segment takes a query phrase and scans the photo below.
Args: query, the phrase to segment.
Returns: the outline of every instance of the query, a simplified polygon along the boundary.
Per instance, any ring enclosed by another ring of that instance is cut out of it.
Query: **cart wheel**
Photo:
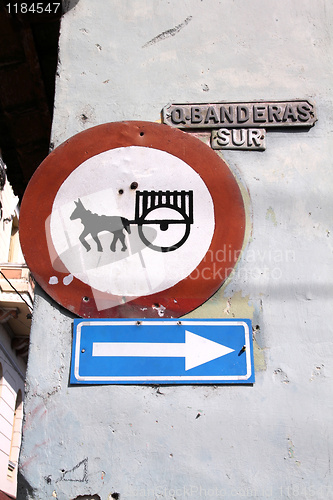
[[[147,215],[161,207],[154,207],[146,213],[144,218],[137,222],[138,226],[138,231],[141,241],[149,248],[156,251],[161,252],[168,252],[173,251],[181,247],[189,237],[191,224],[187,217],[177,208],[171,208],[181,214],[184,218],[183,220],[179,219],[176,224],[180,225],[185,228],[181,237],[176,243],[167,246],[157,245],[152,242],[148,240],[144,233],[143,225],[157,225],[161,231],[166,232],[171,226],[175,224],[171,221],[166,220],[156,221],[153,223],[149,222],[149,219],[146,219]]]

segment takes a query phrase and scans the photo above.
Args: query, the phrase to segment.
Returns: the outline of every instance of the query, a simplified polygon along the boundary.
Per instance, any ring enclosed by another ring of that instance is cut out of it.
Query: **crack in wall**
[[[155,37],[149,41],[145,44],[144,44],[142,48],[145,48],[172,36],[174,36],[178,33],[192,20],[192,16],[188,16],[183,22],[171,29],[165,31]]]

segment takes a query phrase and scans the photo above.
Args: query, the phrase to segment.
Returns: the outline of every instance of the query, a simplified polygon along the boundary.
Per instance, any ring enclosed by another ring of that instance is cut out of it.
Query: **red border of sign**
[[[72,312],[84,318],[151,318],[158,317],[158,309],[163,305],[163,318],[179,317],[195,309],[215,293],[232,271],[242,248],[245,229],[245,213],[243,199],[238,185],[232,173],[226,164],[217,154],[201,141],[187,133],[163,124],[137,121],[109,123],[93,127],[74,136],[55,149],[42,163],[31,178],[22,201],[20,215],[20,240],[26,262],[37,282],[54,300]],[[124,298],[96,291],[76,278],[67,286],[63,284],[63,280],[70,272],[64,267],[63,272],[55,271],[52,264],[57,254],[51,255],[47,224],[57,192],[65,180],[78,166],[91,157],[111,149],[129,146],[145,146],[165,151],[179,158],[191,166],[203,179],[213,199],[215,214],[215,231],[207,254],[195,270],[187,277],[172,287],[161,292],[129,300],[124,303]],[[94,297],[107,300],[110,305],[107,309],[98,310]],[[57,276],[59,282],[53,285],[49,284],[50,276]]]

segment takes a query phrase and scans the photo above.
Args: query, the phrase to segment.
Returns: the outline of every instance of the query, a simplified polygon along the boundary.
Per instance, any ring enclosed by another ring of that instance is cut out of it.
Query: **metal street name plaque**
[[[70,380],[72,384],[248,384],[255,383],[251,321],[247,319],[220,320],[200,319],[173,320],[95,319],[88,320],[75,319]]]
[[[317,119],[314,104],[306,100],[295,100],[293,101],[247,102],[225,102],[205,104],[171,104],[164,107],[162,111],[163,123],[179,128],[252,128],[291,127],[312,127]]]
[[[211,145],[212,149],[227,149],[250,150],[258,150],[262,151],[266,149],[266,145],[265,141],[266,133],[266,129],[246,129],[244,128],[240,129],[232,128],[234,129],[222,128],[217,130],[213,129],[211,135]]]

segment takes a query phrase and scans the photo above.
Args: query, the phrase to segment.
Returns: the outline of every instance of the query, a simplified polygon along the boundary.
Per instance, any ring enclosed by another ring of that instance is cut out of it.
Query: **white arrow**
[[[235,350],[195,334],[189,331],[185,330],[185,343],[173,343],[115,342],[93,342],[92,356],[119,357],[185,357],[185,371],[230,353]]]

